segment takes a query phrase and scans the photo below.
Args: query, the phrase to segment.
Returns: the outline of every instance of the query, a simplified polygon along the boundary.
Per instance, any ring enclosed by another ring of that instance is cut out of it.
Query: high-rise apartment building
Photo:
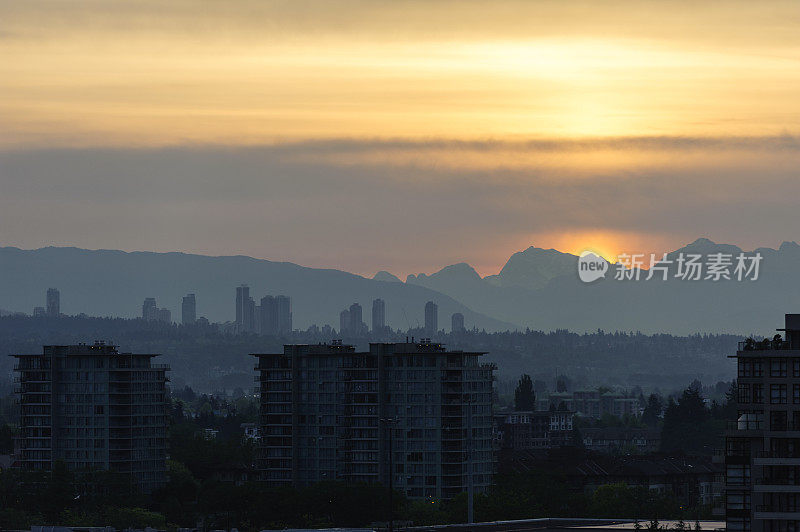
[[[267,335],[289,334],[292,330],[291,298],[282,295],[274,296],[268,296],[261,298],[260,325],[260,333]]]
[[[376,334],[381,334],[385,332],[386,325],[385,320],[385,301],[381,298],[373,300],[372,308],[372,332]]]
[[[48,316],[52,317],[56,317],[60,316],[60,293],[58,289],[54,288],[48,288],[46,295],[46,311]]]
[[[172,323],[171,315],[171,311],[166,308],[158,308],[156,312],[156,320],[163,323]]]
[[[451,332],[461,332],[465,330],[464,321],[464,317],[462,313],[453,313],[451,319]]]
[[[372,343],[368,352],[357,352],[353,346],[338,343],[313,345],[285,345],[283,353],[257,354],[261,403],[261,445],[257,464],[261,479],[270,486],[302,486],[325,480],[337,480],[355,483],[388,483],[391,474],[394,486],[410,497],[451,498],[468,489],[470,478],[476,491],[484,491],[491,483],[494,461],[492,445],[492,365],[479,363],[480,352],[448,351],[440,344],[424,343]]]
[[[278,333],[285,334],[291,333],[293,329],[291,305],[291,300],[288,296],[278,295],[275,298],[276,311],[277,315]]]
[[[353,303],[349,308],[349,324],[348,329],[351,335],[360,335],[364,333],[365,326],[363,323],[363,313],[361,305],[357,303]]]
[[[726,514],[727,530],[741,530],[759,532],[799,530],[800,524],[800,314],[785,314],[785,339],[777,335],[772,340],[740,342],[736,355],[738,372],[737,419],[730,422],[726,434],[725,468]]]
[[[104,469],[128,476],[146,493],[163,485],[166,480],[167,407],[165,386],[167,365],[152,365],[151,359],[158,355],[119,353],[115,346],[97,342],[93,345],[44,346],[41,354],[14,355],[17,361],[14,369],[19,375],[15,391],[19,397],[21,406],[17,458],[22,467],[29,470],[50,470],[56,461],[62,461],[72,470]]]
[[[182,314],[181,316],[183,325],[190,325],[196,323],[196,298],[194,293],[190,293],[183,297],[182,302]]]
[[[425,331],[431,334],[438,332],[438,305],[432,301],[428,301],[425,306]]]
[[[158,310],[156,300],[155,298],[145,298],[142,308],[142,317],[144,320],[151,321],[157,320],[158,316],[156,315]]]
[[[255,303],[253,299],[249,294],[249,286],[243,284],[236,288],[236,320],[235,322],[238,332],[251,332],[255,331]]]

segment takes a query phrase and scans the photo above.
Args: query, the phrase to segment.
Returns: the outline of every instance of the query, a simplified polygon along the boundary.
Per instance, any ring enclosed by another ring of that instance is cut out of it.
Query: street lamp
[[[393,532],[393,478],[394,474],[393,467],[393,446],[392,444],[393,440],[392,427],[399,422],[399,418],[396,417],[392,418],[380,418],[380,422],[387,426],[388,434],[389,472],[389,512],[388,531]]]

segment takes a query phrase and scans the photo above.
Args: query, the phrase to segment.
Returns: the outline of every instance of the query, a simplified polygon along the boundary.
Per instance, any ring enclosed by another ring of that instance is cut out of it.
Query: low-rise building
[[[573,420],[574,412],[556,409],[543,411],[517,411],[506,414],[500,418],[498,430],[501,435],[500,441],[501,449],[524,450],[549,449],[555,447],[573,445]]]
[[[660,429],[648,428],[620,427],[590,427],[580,429],[581,436],[584,447],[588,450],[608,454],[618,453],[623,454],[629,454],[633,453],[642,454],[657,452],[660,447]]]

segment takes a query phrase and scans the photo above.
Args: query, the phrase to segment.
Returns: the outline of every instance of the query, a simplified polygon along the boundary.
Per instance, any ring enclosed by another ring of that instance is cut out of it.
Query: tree
[[[654,427],[658,424],[663,408],[663,403],[660,397],[656,394],[650,394],[647,401],[647,404],[644,409],[641,420],[646,426]]]
[[[669,403],[665,411],[661,442],[661,450],[665,452],[682,452],[689,455],[707,455],[711,453],[716,439],[719,435],[711,416],[710,412],[706,407],[698,390],[687,388],[682,394],[677,403],[670,398]]]
[[[515,390],[515,410],[520,411],[531,411],[535,410],[535,405],[536,399],[532,381],[530,376],[524,373],[521,377]]]
[[[13,453],[14,448],[13,441],[13,432],[11,426],[8,424],[3,424],[0,428],[0,454],[9,454]]]

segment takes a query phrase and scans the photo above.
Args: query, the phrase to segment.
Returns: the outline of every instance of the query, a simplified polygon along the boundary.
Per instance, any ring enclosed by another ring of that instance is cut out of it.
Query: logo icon
[[[591,251],[583,251],[579,257],[578,262],[578,274],[581,281],[586,283],[590,283],[600,278],[604,278],[609,268],[609,264],[605,259]]]

